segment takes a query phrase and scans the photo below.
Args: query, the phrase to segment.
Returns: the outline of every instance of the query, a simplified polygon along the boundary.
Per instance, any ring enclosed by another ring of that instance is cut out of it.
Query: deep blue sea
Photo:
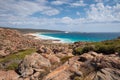
[[[85,41],[90,42],[88,41],[92,42],[90,41],[94,42],[98,42],[101,41],[114,39],[120,36],[120,33],[72,33],[74,32],[68,33],[63,33],[65,32],[61,33],[46,33],[38,34],[41,36],[47,39],[58,39],[64,42],[71,43],[72,42],[81,41]]]

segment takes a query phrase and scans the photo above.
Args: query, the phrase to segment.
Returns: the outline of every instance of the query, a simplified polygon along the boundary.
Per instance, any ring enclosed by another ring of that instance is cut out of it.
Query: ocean
[[[66,32],[62,32],[60,33],[43,33],[41,34],[40,32],[39,36],[45,39],[50,39],[59,40],[66,43],[71,43],[79,41],[92,42],[97,42],[101,41],[114,39],[120,36],[120,33],[82,33],[68,32],[70,33]]]

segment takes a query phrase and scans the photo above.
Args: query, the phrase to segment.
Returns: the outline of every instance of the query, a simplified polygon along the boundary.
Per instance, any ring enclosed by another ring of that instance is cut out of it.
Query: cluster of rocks
[[[4,56],[8,55],[12,53],[18,52],[18,51],[27,49],[32,48],[39,48],[39,47],[44,45],[45,46],[49,47],[50,49],[54,49],[54,53],[57,53],[58,51],[57,51],[59,47],[59,51],[60,53],[61,49],[63,52],[63,50],[67,52],[66,50],[68,49],[64,49],[65,47],[68,48],[68,45],[66,44],[62,45],[64,44],[58,43],[59,44],[55,43],[51,43],[51,41],[47,40],[37,39],[33,39],[36,37],[28,35],[20,33],[20,32],[16,30],[6,29],[0,28],[0,55],[1,57]]]
[[[3,75],[0,75],[1,80],[19,80],[62,80],[60,79],[67,80],[119,80],[120,78],[120,57],[116,54],[108,55],[100,54],[93,52],[88,52],[90,53],[85,53],[82,55],[78,56],[74,56],[66,61],[65,63],[58,66],[54,69],[52,69],[53,65],[56,65],[52,62],[60,63],[60,58],[59,58],[55,55],[51,57],[51,54],[47,54],[47,58],[45,55],[38,53],[34,53],[30,55],[27,55],[21,63],[20,64],[17,73],[16,73],[13,71],[9,71],[9,74],[8,76],[8,70],[7,72],[1,71],[0,72],[1,74],[5,74]],[[7,79],[4,77],[5,75],[10,77]],[[14,73],[14,77],[13,75],[9,75],[12,73]],[[50,59],[55,58],[53,61]]]
[[[8,29],[4,31],[4,29],[0,29],[0,50],[1,52],[0,53],[3,57],[1,49],[4,53],[4,56],[11,53],[4,52],[4,51],[8,50],[8,52],[12,51],[16,51],[21,49],[28,48],[35,46],[38,50],[30,55],[26,55],[25,57],[20,63],[17,70],[16,71],[12,70],[6,71],[0,70],[0,80],[119,80],[120,78],[120,58],[118,54],[114,54],[106,55],[94,52],[89,52],[78,56],[74,56],[72,53],[72,48],[70,48],[68,44],[56,44],[50,43],[44,44],[39,41],[37,43],[37,40],[32,40],[34,39],[25,36],[21,34],[14,30],[14,31]],[[82,45],[80,46],[84,46],[87,43],[78,43],[80,42],[74,44],[73,46],[72,44],[73,48]],[[7,49],[9,46],[10,50]],[[64,63],[62,62],[64,59]]]
[[[0,54],[1,58],[3,56],[9,55],[9,54],[17,52],[21,50],[25,50],[25,49],[38,47],[41,42],[38,40],[33,39],[33,37],[26,36],[21,33],[20,32],[16,30],[6,29],[0,28]]]
[[[119,80],[120,76],[120,57],[119,59],[118,55],[107,55],[99,54],[94,52],[91,52],[87,53],[82,54],[84,55],[79,56],[75,56],[70,59],[64,64],[53,71],[46,76],[45,76],[44,80],[62,80],[60,79],[69,80]]]

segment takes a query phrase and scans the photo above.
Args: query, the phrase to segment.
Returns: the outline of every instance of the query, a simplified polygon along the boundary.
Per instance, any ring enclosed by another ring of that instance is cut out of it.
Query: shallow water
[[[81,41],[85,41],[90,42],[88,41],[97,42],[107,40],[115,39],[116,38],[120,36],[120,33],[42,33],[44,34],[39,34],[40,36],[46,39],[57,39],[62,41],[63,42],[71,43],[72,42]]]

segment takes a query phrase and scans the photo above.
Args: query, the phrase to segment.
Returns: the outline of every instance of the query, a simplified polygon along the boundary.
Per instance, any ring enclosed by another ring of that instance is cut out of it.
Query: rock
[[[80,56],[79,61],[84,62],[90,60],[94,58],[94,56],[92,56],[92,55],[88,53],[84,53],[84,54]]]
[[[18,52],[18,51],[30,48],[37,48],[41,43],[41,41],[39,40],[35,40],[34,38],[30,38],[27,36],[26,36],[18,31],[16,30],[10,29],[6,29],[0,28],[0,51],[1,55],[0,53],[1,56],[6,56],[13,53]]]
[[[10,71],[0,71],[0,80],[18,80],[20,76],[13,70],[8,70]]]
[[[119,80],[120,76],[120,58],[119,58],[116,56],[115,55],[113,56],[106,55],[94,53],[95,52],[91,52],[87,53],[84,53],[83,56],[82,54],[78,60],[79,62],[83,62],[81,63],[76,63],[80,65],[79,68],[79,70],[84,74],[82,75],[86,75],[84,79],[83,77],[82,79],[87,80]]]
[[[100,72],[99,70],[94,78],[94,80],[119,80],[120,78],[120,70],[108,68],[104,68],[103,70],[102,68]]]
[[[34,74],[34,70],[35,71],[48,68],[51,67],[50,61],[39,54],[38,53],[34,53],[31,55],[27,55],[22,62],[22,64],[21,62],[18,69],[20,70],[18,70],[21,75],[21,76],[26,77],[27,77]]]
[[[42,54],[43,56],[49,60],[52,64],[57,63],[61,62],[60,61],[60,59],[56,56],[53,54]]]
[[[53,78],[51,79],[54,80],[72,80],[70,79],[71,73],[70,72],[64,71],[62,72]]]
[[[9,54],[6,54],[4,50],[0,50],[0,57],[2,57],[7,55]]]
[[[47,53],[48,54],[52,53],[52,50],[47,47],[41,46],[38,50],[37,52],[40,53]]]
[[[81,71],[77,71],[74,73],[78,76],[83,76],[83,73]]]
[[[69,66],[66,62],[65,64],[59,67],[47,75],[45,76],[43,80],[49,80],[53,79],[54,80],[54,76],[55,77],[59,75],[63,72],[68,69]]]

